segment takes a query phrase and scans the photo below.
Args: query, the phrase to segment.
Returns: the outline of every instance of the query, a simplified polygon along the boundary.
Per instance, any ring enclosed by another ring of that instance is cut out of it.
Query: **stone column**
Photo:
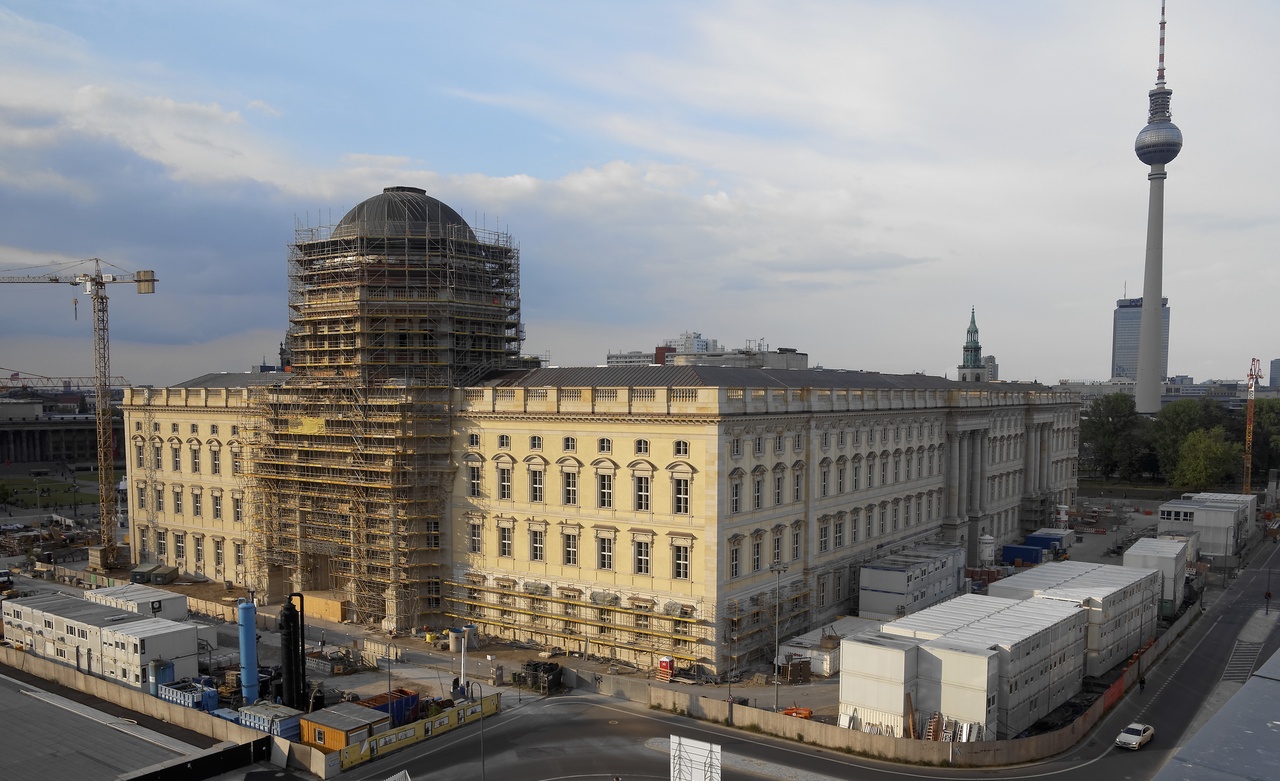
[[[947,518],[952,519],[959,517],[959,467],[960,463],[959,452],[959,433],[954,431],[947,441],[946,466],[947,473],[946,512]]]
[[[980,489],[978,507],[978,512],[985,515],[987,511],[989,486],[989,465],[990,455],[989,430],[978,431],[979,441],[979,461],[980,465],[978,483]]]
[[[958,484],[958,512],[957,517],[963,518],[968,517],[970,480],[969,476],[970,464],[970,452],[969,432],[959,432],[957,476]]]

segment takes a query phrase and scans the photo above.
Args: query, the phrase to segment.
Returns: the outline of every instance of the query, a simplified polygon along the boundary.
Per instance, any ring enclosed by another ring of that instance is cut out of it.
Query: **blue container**
[[[1002,558],[1005,564],[1013,564],[1019,560],[1025,565],[1037,565],[1042,562],[1044,549],[1031,545],[1004,545],[1002,554]]]

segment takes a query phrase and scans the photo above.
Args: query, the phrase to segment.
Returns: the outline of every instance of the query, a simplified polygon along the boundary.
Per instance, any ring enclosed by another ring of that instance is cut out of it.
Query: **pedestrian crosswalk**
[[[1237,641],[1223,673],[1221,680],[1225,682],[1232,682],[1245,683],[1251,676],[1263,647],[1263,643]]]

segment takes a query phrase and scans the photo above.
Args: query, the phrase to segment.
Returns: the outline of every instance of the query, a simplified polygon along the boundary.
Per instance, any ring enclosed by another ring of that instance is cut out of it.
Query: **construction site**
[[[446,564],[447,512],[455,468],[451,460],[452,389],[476,381],[491,371],[518,367],[521,341],[519,251],[506,233],[471,228],[454,210],[416,188],[392,187],[354,207],[335,227],[299,228],[288,260],[290,324],[286,345],[292,368],[282,381],[252,388],[242,427],[253,455],[246,464],[253,581],[268,592],[328,590],[349,604],[350,620],[394,632],[422,625],[442,608],[442,567]]]

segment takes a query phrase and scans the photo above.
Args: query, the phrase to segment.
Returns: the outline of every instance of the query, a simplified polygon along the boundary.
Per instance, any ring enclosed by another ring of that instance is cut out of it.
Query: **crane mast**
[[[0,283],[45,283],[78,285],[90,297],[92,306],[95,368],[94,383],[96,397],[95,412],[100,524],[100,547],[95,560],[91,560],[91,568],[105,571],[115,566],[118,551],[115,539],[116,489],[115,485],[110,362],[109,354],[108,299],[104,289],[107,283],[134,282],[138,293],[154,293],[156,277],[153,271],[118,274],[102,274],[100,258],[92,258],[93,272],[73,275],[49,275],[0,277]]]
[[[1254,358],[1251,363],[1251,367],[1248,377],[1248,392],[1246,418],[1244,460],[1243,494],[1247,495],[1251,493],[1252,451],[1256,386],[1262,375],[1261,370],[1260,359]]]

